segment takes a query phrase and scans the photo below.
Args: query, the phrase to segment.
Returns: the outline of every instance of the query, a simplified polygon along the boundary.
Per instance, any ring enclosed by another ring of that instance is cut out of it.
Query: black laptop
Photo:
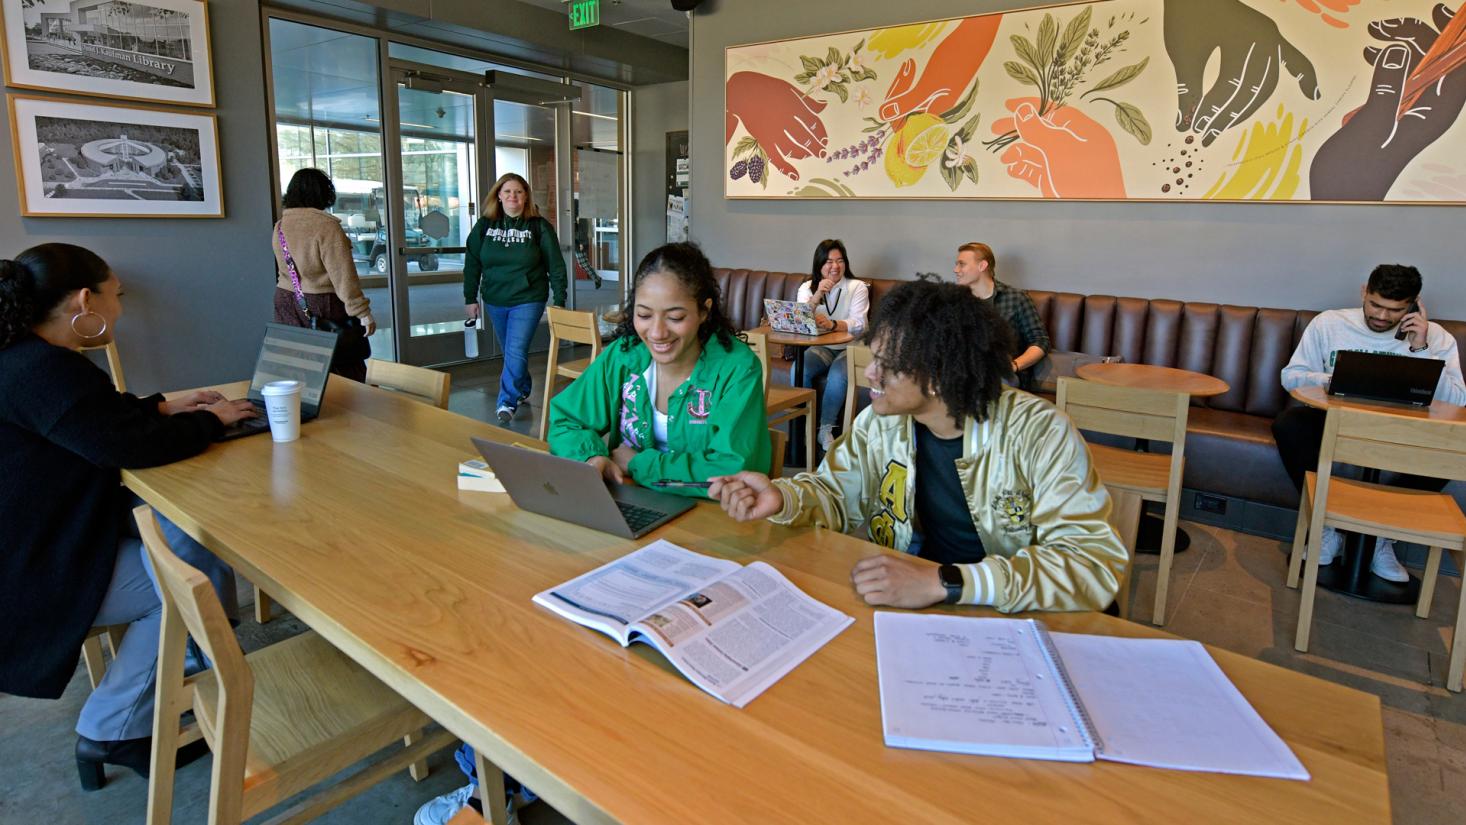
[[[1337,352],[1328,392],[1332,396],[1428,406],[1432,401],[1445,362],[1441,360],[1370,352],[1342,350]]]
[[[269,431],[269,425],[261,390],[268,382],[297,379],[302,384],[301,403],[301,421],[305,422],[318,417],[332,361],[339,339],[339,334],[271,323],[267,327],[247,397],[259,414],[253,418],[244,419],[225,429],[218,439],[222,441]]]

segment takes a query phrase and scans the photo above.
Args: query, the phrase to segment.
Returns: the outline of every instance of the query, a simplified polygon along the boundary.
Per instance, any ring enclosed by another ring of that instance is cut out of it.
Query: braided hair
[[[670,243],[662,246],[647,254],[639,264],[633,278],[632,286],[622,310],[622,319],[614,333],[624,350],[630,350],[640,339],[634,325],[634,312],[637,290],[647,277],[656,274],[666,274],[675,277],[692,296],[695,305],[700,309],[707,305],[707,316],[698,328],[698,340],[704,345],[715,336],[726,351],[731,351],[733,340],[745,338],[734,327],[723,307],[721,292],[710,262],[695,243]]]
[[[63,243],[47,243],[26,250],[12,260],[0,260],[0,349],[8,347],[31,332],[34,327],[45,321],[68,296],[80,289],[96,289],[110,277],[110,268],[98,255],[82,247]]]
[[[864,337],[865,342],[882,341],[881,366],[887,371],[909,375],[920,387],[931,389],[942,400],[953,419],[960,422],[967,418],[986,420],[989,406],[1001,396],[1003,379],[1013,376],[1010,354],[1014,346],[1014,335],[1009,324],[986,303],[973,295],[970,290],[957,284],[940,282],[925,277],[896,286],[883,298]]]

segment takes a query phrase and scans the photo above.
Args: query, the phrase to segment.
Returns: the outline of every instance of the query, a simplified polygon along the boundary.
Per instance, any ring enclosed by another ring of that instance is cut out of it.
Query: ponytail
[[[0,260],[0,349],[8,347],[32,331],[35,326],[45,321],[68,296],[81,289],[96,289],[110,277],[110,268],[98,255],[82,247],[61,243],[48,243],[27,249],[13,260]]]

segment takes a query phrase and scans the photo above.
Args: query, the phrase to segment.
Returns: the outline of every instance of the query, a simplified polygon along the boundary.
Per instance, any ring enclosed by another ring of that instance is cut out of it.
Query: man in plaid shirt
[[[1045,358],[1051,347],[1051,341],[1032,301],[1023,290],[1012,287],[997,280],[995,276],[995,257],[990,247],[982,243],[970,242],[959,247],[956,263],[953,270],[957,284],[967,287],[979,299],[990,302],[999,315],[1009,322],[1015,334],[1017,345],[1013,358],[1013,366],[1021,388],[1027,390],[1032,388],[1033,381],[1032,368]]]

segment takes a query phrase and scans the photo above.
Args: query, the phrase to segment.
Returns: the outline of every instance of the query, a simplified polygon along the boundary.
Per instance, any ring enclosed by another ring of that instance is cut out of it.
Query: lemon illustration
[[[871,36],[868,42],[869,49],[888,59],[908,50],[922,46],[940,34],[946,25],[945,21],[934,23],[918,24],[882,29]]]
[[[947,126],[940,118],[928,113],[919,113],[908,118],[892,139],[894,144],[886,153],[884,165],[887,175],[897,187],[915,185],[923,176],[928,166],[939,159],[947,147],[949,136]]]

